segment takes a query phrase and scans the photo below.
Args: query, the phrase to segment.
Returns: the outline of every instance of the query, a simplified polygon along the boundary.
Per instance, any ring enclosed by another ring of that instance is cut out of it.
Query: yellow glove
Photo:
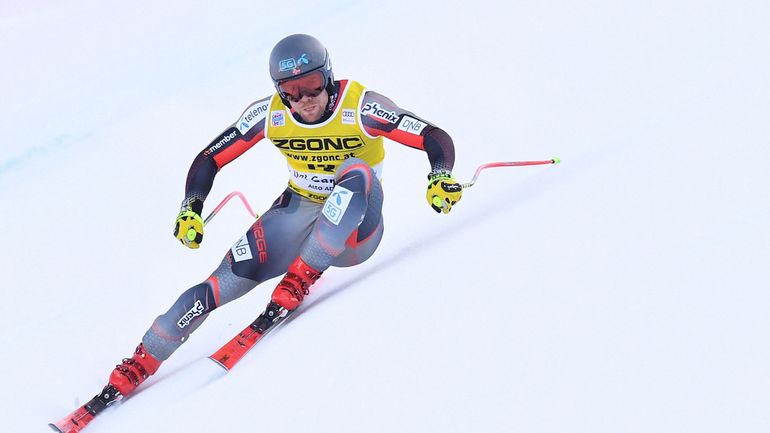
[[[462,194],[462,187],[448,172],[439,172],[428,175],[429,183],[426,196],[427,200],[433,209],[437,212],[449,213],[453,205],[457,203],[461,198]]]
[[[189,248],[194,249],[199,248],[203,235],[203,220],[199,214],[191,210],[185,210],[183,209],[178,216],[175,223],[174,236],[183,244]]]

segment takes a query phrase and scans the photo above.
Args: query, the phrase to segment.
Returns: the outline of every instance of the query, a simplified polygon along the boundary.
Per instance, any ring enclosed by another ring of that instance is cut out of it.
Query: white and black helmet
[[[315,71],[319,71],[323,76],[327,91],[331,94],[333,90],[334,80],[330,58],[327,50],[321,42],[312,36],[304,34],[295,34],[287,37],[278,42],[271,52],[269,62],[269,71],[275,87],[281,97],[286,99],[279,87],[280,82],[301,77]]]

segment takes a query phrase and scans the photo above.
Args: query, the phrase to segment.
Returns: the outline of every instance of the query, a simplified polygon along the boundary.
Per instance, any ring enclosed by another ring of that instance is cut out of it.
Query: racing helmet
[[[277,43],[271,52],[269,60],[269,69],[271,78],[277,91],[287,106],[289,105],[286,96],[280,87],[280,83],[316,73],[320,73],[327,92],[332,95],[334,87],[334,78],[330,58],[327,50],[319,40],[312,36],[304,34],[295,34],[286,37]]]

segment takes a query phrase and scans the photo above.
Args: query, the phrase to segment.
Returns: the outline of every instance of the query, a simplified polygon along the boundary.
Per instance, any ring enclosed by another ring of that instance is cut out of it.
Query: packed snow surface
[[[272,45],[290,33],[311,33],[326,43],[337,78],[353,78],[448,131],[456,143],[455,177],[466,182],[483,162],[562,158],[560,165],[487,169],[449,215],[436,215],[425,201],[427,155],[389,141],[384,171],[386,235],[377,253],[360,267],[328,269],[296,319],[268,336],[226,376],[206,357],[257,317],[277,281],[271,280],[216,312],[137,394],[95,420],[86,433],[268,432],[296,433],[464,432],[595,433],[770,432],[770,25],[770,5],[761,1],[512,1],[262,2],[258,1],[6,1],[0,9],[1,82],[0,187],[4,310],[1,316],[0,396],[5,432],[38,432],[99,392],[114,365],[130,354],[154,318],[165,311],[185,289],[205,279],[252,222],[237,201],[230,204],[209,224],[201,250],[184,249],[171,235],[191,160],[252,102],[273,92],[266,63]],[[287,184],[286,163],[270,143],[263,141],[219,173],[204,214],[230,191],[240,190],[263,213]]]

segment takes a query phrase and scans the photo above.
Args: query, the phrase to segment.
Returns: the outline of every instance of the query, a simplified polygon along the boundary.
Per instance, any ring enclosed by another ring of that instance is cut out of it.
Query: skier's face
[[[294,79],[287,80],[279,83],[279,89],[283,97],[288,100],[293,110],[306,122],[315,122],[321,118],[329,101],[329,96],[325,89],[325,80],[323,74],[319,71],[315,71],[307,75]]]
[[[329,101],[329,95],[325,89],[315,96],[304,95],[297,101],[289,100],[291,106],[294,112],[298,113],[304,122],[312,123],[318,121],[323,116],[326,107]]]

